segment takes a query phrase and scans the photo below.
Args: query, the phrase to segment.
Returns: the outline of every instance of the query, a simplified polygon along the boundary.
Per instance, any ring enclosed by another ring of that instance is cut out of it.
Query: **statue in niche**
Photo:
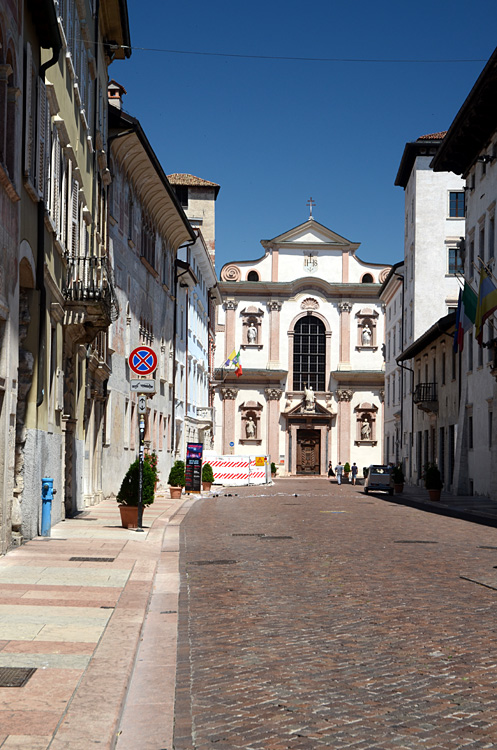
[[[257,334],[258,334],[256,326],[252,323],[248,326],[247,333],[247,340],[249,344],[253,344],[257,342]]]
[[[315,395],[312,386],[308,386],[306,385],[304,389],[305,408],[309,411],[313,411],[315,406]]]
[[[361,427],[361,437],[363,440],[367,440],[371,439],[371,427],[370,422],[366,419],[365,418],[362,422]]]
[[[370,327],[366,324],[363,329],[362,332],[362,345],[365,346],[369,346],[371,345],[372,337],[372,332]]]
[[[254,420],[249,416],[246,421],[245,428],[246,433],[246,437],[247,439],[251,439],[255,438],[256,434],[256,426]]]

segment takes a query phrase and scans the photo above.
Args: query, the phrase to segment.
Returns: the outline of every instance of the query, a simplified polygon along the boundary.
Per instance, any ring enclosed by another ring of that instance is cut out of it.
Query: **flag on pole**
[[[234,348],[232,352],[226,361],[224,366],[227,367],[229,367],[230,366],[237,355],[236,356],[236,351]]]
[[[481,347],[483,340],[483,330],[484,324],[487,319],[497,308],[497,288],[490,276],[485,267],[480,268],[480,281],[475,320],[476,329],[475,334],[478,342]]]
[[[454,335],[454,352],[463,351],[464,341],[464,333],[472,328],[475,322],[476,316],[478,298],[476,293],[466,281],[464,287],[459,294],[459,299],[456,317],[456,327]]]
[[[233,360],[233,364],[235,365],[235,373],[238,378],[242,375],[242,367],[240,361],[240,349]]]

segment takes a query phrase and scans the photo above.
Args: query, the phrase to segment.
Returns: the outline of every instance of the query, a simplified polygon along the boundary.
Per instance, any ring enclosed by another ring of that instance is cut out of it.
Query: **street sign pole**
[[[139,487],[138,508],[137,531],[143,532],[142,522],[143,518],[143,474],[144,452],[145,419],[145,415],[140,413],[139,422]]]

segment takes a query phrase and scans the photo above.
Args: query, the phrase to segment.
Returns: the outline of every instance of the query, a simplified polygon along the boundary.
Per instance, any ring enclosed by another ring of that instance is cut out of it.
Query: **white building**
[[[215,255],[215,203],[220,188],[218,184],[187,174],[171,174],[168,178],[184,211],[194,229],[196,240],[179,248],[176,269],[176,298],[174,409],[174,445],[175,457],[185,459],[187,442],[203,443],[205,451],[212,448],[214,427],[210,383],[213,362],[215,306],[220,300],[214,263]]]
[[[407,482],[420,482],[419,462],[414,454],[417,449],[413,439],[412,395],[414,363],[410,360],[403,363],[403,368],[394,366],[398,356],[440,319],[456,308],[460,285],[456,275],[462,272],[462,242],[465,232],[465,198],[464,183],[461,178],[448,172],[434,172],[430,165],[445,136],[445,132],[422,136],[405,147],[395,182],[405,190],[405,212],[404,257],[400,281],[402,288],[398,288],[390,303],[398,311],[386,316],[386,332],[388,381],[396,422],[395,433],[400,435],[400,446],[396,446],[394,458],[402,461]],[[432,371],[423,371],[423,382],[433,382]],[[400,295],[404,299],[399,320],[397,301]],[[381,295],[384,300],[393,291],[382,288]],[[430,446],[427,452],[436,454],[436,446]],[[433,439],[430,432],[427,439]]]
[[[356,255],[359,244],[353,243],[315,221],[311,216],[308,221],[270,240],[262,241],[264,256],[252,261],[233,261],[222,267],[220,289],[225,304],[218,309],[215,394],[216,420],[215,447],[218,454],[269,455],[281,474],[326,474],[328,461],[355,462],[361,468],[382,458],[384,368],[382,347],[384,327],[382,305],[378,298],[378,287],[390,270],[382,265],[362,262]],[[243,374],[237,379],[233,366],[224,366],[233,351],[239,352]]]
[[[493,271],[495,284],[495,219],[497,198],[497,123],[495,116],[495,104],[497,93],[497,48],[489,60],[451,125],[433,161],[432,167],[437,174],[441,171],[451,171],[466,180],[466,244],[464,276],[477,292],[479,269],[482,260]],[[497,339],[495,329],[495,315],[491,315],[484,328],[483,347],[479,346],[473,329],[466,333],[463,353],[458,355],[461,372],[461,387],[459,413],[453,416],[456,426],[456,462],[453,489],[454,493],[482,495],[497,497],[497,476],[494,469],[497,459],[497,441],[495,411],[497,404]]]
[[[398,464],[401,460],[401,426],[404,422],[402,411],[404,405],[402,371],[396,360],[402,348],[404,318],[403,313],[403,299],[404,265],[402,261],[392,267],[380,290],[380,298],[384,304],[385,336],[384,354],[385,358],[385,393],[384,416],[384,462]]]

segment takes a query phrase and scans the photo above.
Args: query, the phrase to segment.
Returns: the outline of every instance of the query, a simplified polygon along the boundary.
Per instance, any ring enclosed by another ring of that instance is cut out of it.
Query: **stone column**
[[[272,248],[271,257],[272,264],[271,267],[271,281],[275,282],[278,281],[278,272],[279,252],[279,248]]]
[[[280,355],[280,312],[283,304],[278,300],[270,300],[267,304],[270,313],[269,326],[269,352],[268,369],[279,369],[280,365],[279,359]]]
[[[267,408],[267,451],[271,458],[270,460],[279,466],[280,449],[279,445],[280,425],[279,426],[280,410],[279,402],[283,392],[281,388],[266,388],[265,392]]]
[[[350,357],[350,316],[352,305],[348,302],[344,301],[337,304],[340,312],[340,355],[338,369],[341,370],[351,370]]]
[[[221,388],[221,394],[223,401],[223,407],[222,446],[224,456],[232,452],[229,445],[230,441],[234,442],[236,447],[236,398],[238,394],[238,389],[231,387]]]
[[[347,250],[342,252],[342,283],[348,283],[349,279],[349,262],[350,252],[351,251]]]
[[[336,395],[338,402],[338,416],[337,457],[343,464],[351,458],[348,454],[351,446],[351,412],[350,403],[352,399],[353,392],[348,389],[340,388],[336,391]]]
[[[234,299],[230,298],[224,302],[224,308],[226,312],[225,343],[225,351],[224,356],[226,360],[235,348],[236,340],[236,323],[235,312],[238,304]]]

